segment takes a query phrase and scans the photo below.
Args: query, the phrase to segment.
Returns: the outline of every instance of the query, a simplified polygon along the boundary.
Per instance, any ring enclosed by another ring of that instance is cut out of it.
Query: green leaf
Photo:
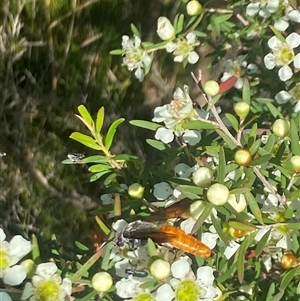
[[[96,132],[99,133],[100,133],[103,125],[104,119],[104,107],[101,107],[98,112],[97,114],[96,125]]]
[[[210,123],[208,120],[208,122],[200,120],[194,120],[186,122],[182,125],[182,128],[187,129],[199,130],[208,129],[214,129],[218,128],[218,125]]]
[[[140,34],[138,30],[134,24],[131,24],[131,30],[132,32],[135,36],[140,37]]]
[[[299,137],[298,129],[294,119],[291,119],[290,122],[290,133],[291,141],[290,139],[291,145],[291,149],[293,154],[296,155],[300,155]]]
[[[229,246],[229,242],[221,227],[221,223],[218,221],[213,213],[210,214],[210,215],[213,225],[214,226],[216,231],[220,238],[224,243],[225,244],[228,246]]]
[[[272,134],[268,136],[268,138],[267,142],[263,148],[265,150],[269,153],[271,153],[273,149],[276,139],[275,135],[273,134]]]
[[[228,120],[232,126],[235,131],[238,132],[239,128],[239,123],[235,116],[233,114],[227,113],[225,115]]]
[[[70,136],[70,138],[75,140],[88,147],[96,150],[100,150],[102,148],[97,144],[96,140],[89,136],[81,133],[79,132],[73,132]]]
[[[247,236],[246,237],[242,242],[236,254],[237,262],[237,270],[239,282],[241,283],[243,282],[245,266],[244,263],[245,259],[245,255],[248,248],[251,244],[256,234],[255,232]]]
[[[245,231],[254,231],[256,229],[255,226],[254,227],[251,223],[243,222],[245,223],[238,221],[232,220],[231,219],[228,223],[229,226],[235,229]]]
[[[277,293],[270,301],[280,301],[283,296],[285,293],[285,291],[281,291]]]
[[[259,139],[257,140],[253,143],[252,144],[250,148],[249,149],[249,150],[251,154],[252,157],[258,150],[261,144],[261,140]]]
[[[266,299],[266,301],[270,301],[272,297],[275,292],[275,283],[274,282],[270,284],[272,285],[270,285]]]
[[[231,150],[232,150],[236,149],[237,145],[221,130],[220,129],[216,129],[216,131],[219,135],[220,136],[221,136],[224,141],[228,146]]]
[[[33,234],[32,237],[32,259],[34,260],[35,264],[39,264],[41,262],[40,251],[37,238],[35,234]]]
[[[100,172],[105,171],[111,169],[111,166],[107,165],[99,164],[94,165],[90,166],[88,170],[91,172]]]
[[[243,101],[249,104],[250,105],[251,98],[250,93],[250,87],[249,82],[246,77],[245,79],[244,77],[243,92],[242,97]]]
[[[161,151],[166,149],[170,147],[166,145],[163,142],[152,139],[146,139],[146,142],[151,146],[156,149],[160,150]]]
[[[270,154],[268,155],[261,156],[257,158],[256,158],[253,160],[252,161],[250,165],[253,166],[261,165],[266,162],[270,160],[273,156],[274,155]]]
[[[142,120],[131,120],[129,123],[132,125],[143,128],[150,130],[155,131],[160,127],[161,127],[161,125],[156,123]]]
[[[111,55],[121,55],[125,52],[124,51],[123,49],[115,49],[117,50],[113,50],[109,52]]]
[[[83,119],[87,122],[87,124],[91,126],[93,129],[94,125],[94,122],[90,114],[84,105],[80,105],[79,107],[78,105],[78,110]]]
[[[105,170],[107,171],[99,172],[95,174],[90,177],[90,182],[93,182],[99,179],[106,174],[110,172],[110,170]]]
[[[299,230],[300,228],[300,222],[290,222],[292,223],[287,223],[285,226],[290,229],[292,229]]]
[[[187,197],[191,199],[199,199],[199,196],[203,195],[203,188],[198,187],[194,186],[184,185],[179,185],[175,188],[184,194]]]
[[[283,277],[280,285],[280,289],[285,290],[288,286],[291,281],[295,276],[300,275],[300,266],[298,266],[285,273]]]
[[[102,255],[104,251],[103,248],[101,248],[89,259],[88,260],[81,268],[77,270],[77,271],[74,275],[70,277],[70,279],[73,283],[75,282],[83,276],[89,269]]]
[[[277,107],[276,107],[271,103],[267,102],[266,105],[268,108],[268,109],[273,116],[273,117],[277,118],[275,117],[279,117],[281,118],[282,116],[280,112],[279,112]]]
[[[84,163],[109,163],[109,160],[104,156],[98,155],[94,155],[92,156],[86,157],[81,160]]]
[[[191,233],[194,233],[198,231],[205,221],[209,216],[210,215],[213,208],[213,205],[211,203],[207,203],[204,210],[203,211],[197,220],[192,229]]]
[[[222,14],[224,15],[219,15],[215,18],[215,22],[218,23],[222,23],[228,20],[232,17],[232,14]]]
[[[181,33],[183,29],[184,15],[182,14],[180,14],[175,25],[175,34]]]
[[[255,256],[258,258],[262,252],[263,252],[268,241],[271,233],[271,230],[267,231],[259,241],[256,246],[255,251]]]
[[[90,249],[78,241],[75,241],[75,245],[81,250],[83,251],[87,251]]]
[[[84,296],[85,297],[80,298],[76,298],[76,301],[87,301],[96,299],[94,297],[100,293],[95,290],[94,290],[92,291]]]
[[[120,118],[116,120],[111,124],[111,125],[109,129],[105,138],[105,147],[108,151],[109,150],[113,141],[114,135],[115,137],[116,129],[119,125],[125,121],[125,119],[124,118]]]
[[[252,194],[251,192],[247,192],[246,194],[245,192],[245,197],[252,213],[255,217],[259,223],[263,225],[264,224],[260,208],[259,207],[256,200]]]
[[[217,176],[216,181],[220,183],[223,183],[226,175],[225,171],[226,167],[226,161],[224,149],[223,147],[220,147],[219,156],[219,163]]]

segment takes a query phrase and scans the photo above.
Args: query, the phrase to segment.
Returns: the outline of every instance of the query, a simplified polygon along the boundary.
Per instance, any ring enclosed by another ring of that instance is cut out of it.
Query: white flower
[[[175,30],[168,18],[164,17],[160,17],[157,22],[157,33],[159,37],[163,40],[169,40],[173,38],[175,34]]]
[[[173,52],[174,56],[174,61],[177,62],[182,62],[185,60],[191,64],[195,64],[198,60],[200,56],[193,50],[196,46],[200,45],[200,42],[196,41],[196,35],[192,32],[191,32],[184,38],[179,38],[174,42],[169,42],[166,47],[167,52],[169,52],[169,53]]]
[[[157,301],[169,301],[173,300],[178,301],[184,301],[188,300],[199,301],[203,300],[208,301],[212,301],[216,295],[216,290],[213,286],[214,277],[213,274],[213,268],[206,266],[198,268],[197,273],[197,278],[194,274],[191,269],[191,263],[188,257],[183,257],[173,263],[171,267],[172,273],[174,278],[170,279],[169,283],[164,284],[158,288],[156,298]]]
[[[32,277],[32,283],[30,282],[26,283],[21,299],[21,300],[25,300],[30,299],[30,301],[44,301],[42,300],[60,301],[71,300],[72,283],[70,279],[66,278],[63,279],[56,273],[58,269],[55,263],[51,262],[46,263],[38,264],[36,271],[36,275]]]
[[[145,72],[146,69],[146,73],[148,71],[152,62],[152,59],[142,47],[140,38],[138,36],[134,36],[134,40],[132,40],[127,36],[125,34],[122,38],[122,46],[124,54],[123,55],[123,62],[127,67],[130,71],[132,71],[136,69],[135,74],[135,75],[141,82],[144,78]]]
[[[266,18],[275,13],[278,11],[280,2],[279,0],[252,0],[250,4],[247,6],[246,10],[246,14],[250,16],[253,16],[257,14],[257,13],[262,17]]]
[[[10,242],[5,241],[6,235],[0,227],[0,258],[1,256],[0,265],[0,278],[3,278],[3,283],[13,286],[21,284],[26,277],[26,272],[25,268],[21,265],[15,265],[18,261],[30,252],[31,248],[31,243],[19,235],[13,237]]]
[[[300,53],[295,55],[293,49],[298,47],[300,44],[300,35],[296,33],[292,33],[286,38],[286,42],[283,42],[274,35],[268,42],[269,47],[272,49],[272,53],[267,54],[264,58],[264,62],[267,69],[273,69],[275,66],[280,67],[278,74],[281,81],[285,81],[289,80],[292,76],[293,72],[289,65],[293,62],[295,68],[300,68]]]
[[[178,137],[182,136],[185,142],[191,144],[189,145],[194,145],[200,141],[201,135],[199,131],[186,129],[182,127],[185,121],[194,120],[203,112],[201,111],[199,112],[194,109],[192,101],[189,95],[188,86],[184,86],[184,90],[177,88],[174,93],[174,100],[172,100],[170,104],[162,106],[157,107],[154,111],[154,117],[152,120],[156,122],[164,122],[165,126],[160,128],[156,131],[155,138],[162,141],[166,143],[173,141],[175,135]],[[205,115],[208,117],[208,114]]]

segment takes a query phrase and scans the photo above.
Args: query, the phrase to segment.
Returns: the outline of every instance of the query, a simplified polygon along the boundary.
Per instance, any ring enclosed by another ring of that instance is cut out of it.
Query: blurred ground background
[[[172,64],[172,57],[162,52],[157,55],[150,73],[141,84],[125,67],[121,67],[122,57],[113,57],[109,54],[110,50],[121,48],[122,35],[131,35],[130,26],[133,22],[142,34],[142,40],[157,42],[156,25],[158,17],[164,15],[172,19],[175,14],[183,11],[186,7],[181,1],[153,0],[149,1],[129,0],[41,0],[2,0],[0,10],[0,150],[8,154],[0,159],[0,224],[10,230],[12,234],[22,231],[46,234],[63,233],[67,237],[71,234],[83,233],[95,222],[89,219],[88,210],[98,208],[100,196],[106,192],[101,182],[89,183],[89,173],[84,165],[64,165],[60,162],[66,158],[68,153],[77,152],[86,152],[85,148],[68,137],[74,131],[85,131],[74,115],[77,111],[78,105],[83,104],[95,115],[100,107],[104,105],[106,112],[105,127],[119,117],[123,117],[127,120],[118,130],[114,153],[128,153],[137,155],[146,160],[149,153],[144,141],[151,133],[129,126],[128,121],[132,119],[152,119],[154,107],[170,101],[176,87],[192,83],[189,73],[200,67],[205,71],[204,77],[218,78],[222,69],[206,74],[209,61],[205,56],[211,49],[207,46],[200,46],[198,52],[202,55],[198,66],[189,66],[184,70],[178,65]],[[208,7],[213,6],[213,2],[203,1]],[[218,6],[222,6],[225,1],[216,1]]]

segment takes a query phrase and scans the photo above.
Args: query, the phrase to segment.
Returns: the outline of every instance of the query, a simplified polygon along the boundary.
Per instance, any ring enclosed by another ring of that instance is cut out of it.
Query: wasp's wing
[[[193,201],[189,199],[186,198],[169,206],[157,212],[146,218],[145,219],[145,220],[150,221],[165,220],[175,218],[179,218],[186,219],[190,217],[190,205],[191,205]]]

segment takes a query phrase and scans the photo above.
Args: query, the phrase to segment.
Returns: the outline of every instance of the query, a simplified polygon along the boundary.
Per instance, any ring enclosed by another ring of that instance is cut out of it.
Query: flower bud
[[[237,196],[234,194],[230,194],[229,199],[228,197],[228,202],[236,211],[240,213],[241,212],[247,207],[247,203],[244,195],[242,194],[239,195],[237,201]]]
[[[32,259],[27,259],[23,261],[22,260],[21,264],[24,268],[27,274],[27,278],[31,279],[34,275],[36,270],[36,265]]]
[[[203,9],[201,4],[197,1],[195,0],[193,0],[189,2],[188,3],[186,7],[188,16],[189,15],[192,16],[199,15],[202,11]]]
[[[128,193],[132,198],[136,199],[140,199],[142,198],[144,194],[144,190],[145,188],[141,185],[139,183],[135,183],[131,185],[130,185],[128,189]]]
[[[299,265],[299,261],[298,260],[293,254],[289,253],[288,253],[284,255],[283,254],[281,261],[282,267],[285,269],[289,269],[294,267],[298,265]]]
[[[203,88],[206,94],[212,96],[216,96],[219,92],[220,88],[219,84],[215,81],[214,80],[210,80],[205,83]]]
[[[280,138],[283,138],[287,136],[289,132],[290,128],[289,122],[287,120],[281,119],[277,119],[273,124],[272,129],[275,135]]]
[[[230,194],[229,190],[226,186],[222,184],[217,183],[210,186],[207,192],[207,197],[208,201],[215,205],[224,205],[228,200]]]
[[[174,38],[175,34],[175,30],[168,18],[164,17],[160,17],[157,22],[157,33],[159,37],[163,40],[170,40]]]
[[[234,238],[241,238],[245,236],[249,233],[249,231],[245,231],[238,229],[232,228],[234,227],[229,227],[229,231],[230,235]]]
[[[166,261],[161,259],[156,259],[151,265],[149,270],[150,270],[151,275],[157,280],[163,280],[170,276],[171,272],[171,268],[169,262]]]
[[[191,217],[195,220],[197,220],[200,216],[206,207],[207,202],[202,201],[198,200],[200,201],[195,201],[191,204],[190,209]]]
[[[206,167],[200,167],[193,173],[192,178],[193,181],[195,185],[196,185],[203,188],[209,187],[213,178],[213,174],[212,170]]]
[[[239,116],[241,120],[244,120],[247,116],[250,110],[250,105],[246,102],[239,102],[234,105],[234,109],[235,113]]]
[[[98,292],[104,292],[108,291],[111,287],[113,283],[113,280],[110,274],[106,272],[99,272],[95,274],[92,279],[92,285],[94,289]]]
[[[298,173],[300,172],[300,156],[296,155],[294,156],[290,159],[294,170],[297,174]]]
[[[250,152],[248,149],[242,148],[244,149],[240,149],[237,151],[236,152],[234,156],[234,159],[238,165],[243,166],[247,166],[251,163],[252,159]]]

